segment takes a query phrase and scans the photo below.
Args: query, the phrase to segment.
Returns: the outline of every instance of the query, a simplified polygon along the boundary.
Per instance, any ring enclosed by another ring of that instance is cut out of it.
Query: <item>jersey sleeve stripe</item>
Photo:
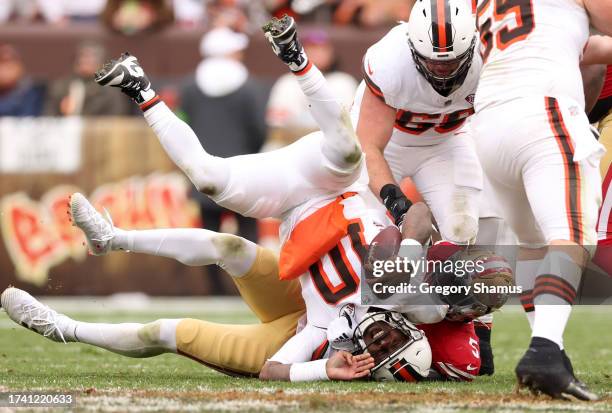
[[[366,84],[373,94],[383,101],[384,102],[385,101],[384,96],[384,95],[381,89],[371,78],[368,74],[365,65],[366,65],[365,56],[364,59],[362,63],[362,74]]]

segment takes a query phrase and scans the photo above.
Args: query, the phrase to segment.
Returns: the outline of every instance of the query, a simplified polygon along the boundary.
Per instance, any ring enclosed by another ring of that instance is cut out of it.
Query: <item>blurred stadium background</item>
[[[316,127],[307,114],[300,90],[268,48],[259,28],[270,16],[288,13],[298,18],[302,37],[311,58],[325,71],[339,96],[349,105],[359,78],[362,54],[398,20],[407,20],[412,1],[398,0],[0,0],[0,214],[1,218],[0,275],[1,285],[13,284],[37,295],[99,295],[135,291],[153,295],[233,295],[233,285],[216,269],[189,268],[167,259],[116,253],[102,258],[87,256],[81,234],[71,227],[66,214],[66,196],[77,190],[91,197],[98,208],[108,208],[117,226],[128,228],[195,226],[236,233],[274,248],[276,244],[276,222],[254,222],[221,210],[191,190],[191,186],[171,163],[138,112],[137,107],[117,91],[99,87],[92,82],[94,73],[104,61],[127,50],[138,57],[164,100],[193,127],[209,152],[225,157],[281,147]]]

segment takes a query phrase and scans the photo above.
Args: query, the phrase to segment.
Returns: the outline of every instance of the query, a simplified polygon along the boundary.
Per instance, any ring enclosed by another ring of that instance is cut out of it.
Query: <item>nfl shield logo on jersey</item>
[[[475,104],[474,103],[475,98],[475,94],[471,94],[469,95],[464,99],[471,105]]]

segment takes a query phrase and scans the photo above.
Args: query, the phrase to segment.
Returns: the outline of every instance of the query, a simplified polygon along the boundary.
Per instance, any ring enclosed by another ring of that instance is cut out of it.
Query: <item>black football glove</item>
[[[412,206],[412,202],[406,197],[398,186],[394,184],[385,184],[380,191],[380,197],[388,211],[390,212],[394,219],[397,226],[400,227],[403,222],[404,216],[410,207]]]

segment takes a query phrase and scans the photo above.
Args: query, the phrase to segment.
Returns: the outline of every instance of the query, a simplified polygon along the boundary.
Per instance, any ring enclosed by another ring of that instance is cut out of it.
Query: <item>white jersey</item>
[[[589,20],[585,9],[572,0],[502,1],[498,0],[478,0],[478,20],[481,40],[480,51],[484,64],[476,96],[475,106],[478,111],[487,106],[518,98],[530,96],[544,96],[558,98],[569,97],[584,108],[584,95],[579,63],[589,35]]]
[[[344,216],[349,223],[347,234],[330,250],[315,263],[310,266],[308,271],[300,276],[303,297],[306,307],[307,323],[318,328],[326,328],[330,321],[338,317],[341,308],[348,304],[355,304],[357,315],[363,315],[368,308],[362,304],[361,284],[362,266],[367,254],[367,248],[379,232],[393,223],[385,209],[370,191],[363,191],[354,196],[347,197],[341,202],[344,206]],[[410,302],[400,302],[396,305],[381,301],[375,306],[404,313],[414,324],[439,322],[446,314],[447,305],[437,305],[434,301],[426,305],[410,305]]]
[[[364,80],[357,91],[351,115],[356,126],[365,86],[389,106],[397,110],[397,114],[391,141],[401,146],[422,146],[435,144],[450,137],[462,127],[468,117],[474,113],[473,101],[481,68],[481,58],[475,53],[467,75],[461,86],[447,97],[440,95],[417,69],[407,39],[407,23],[401,23],[393,29],[378,42],[369,48],[364,56],[363,65]]]
[[[360,280],[362,268],[362,263],[367,253],[367,247],[375,236],[384,228],[393,224],[383,207],[379,208],[365,200],[368,192],[347,198],[342,202],[344,206],[344,215],[349,222],[348,235],[342,238],[339,243],[314,264],[310,266],[308,272],[299,277],[306,307],[308,324],[321,328],[326,328],[330,321],[338,317],[340,308],[349,303],[361,306],[361,289]]]

